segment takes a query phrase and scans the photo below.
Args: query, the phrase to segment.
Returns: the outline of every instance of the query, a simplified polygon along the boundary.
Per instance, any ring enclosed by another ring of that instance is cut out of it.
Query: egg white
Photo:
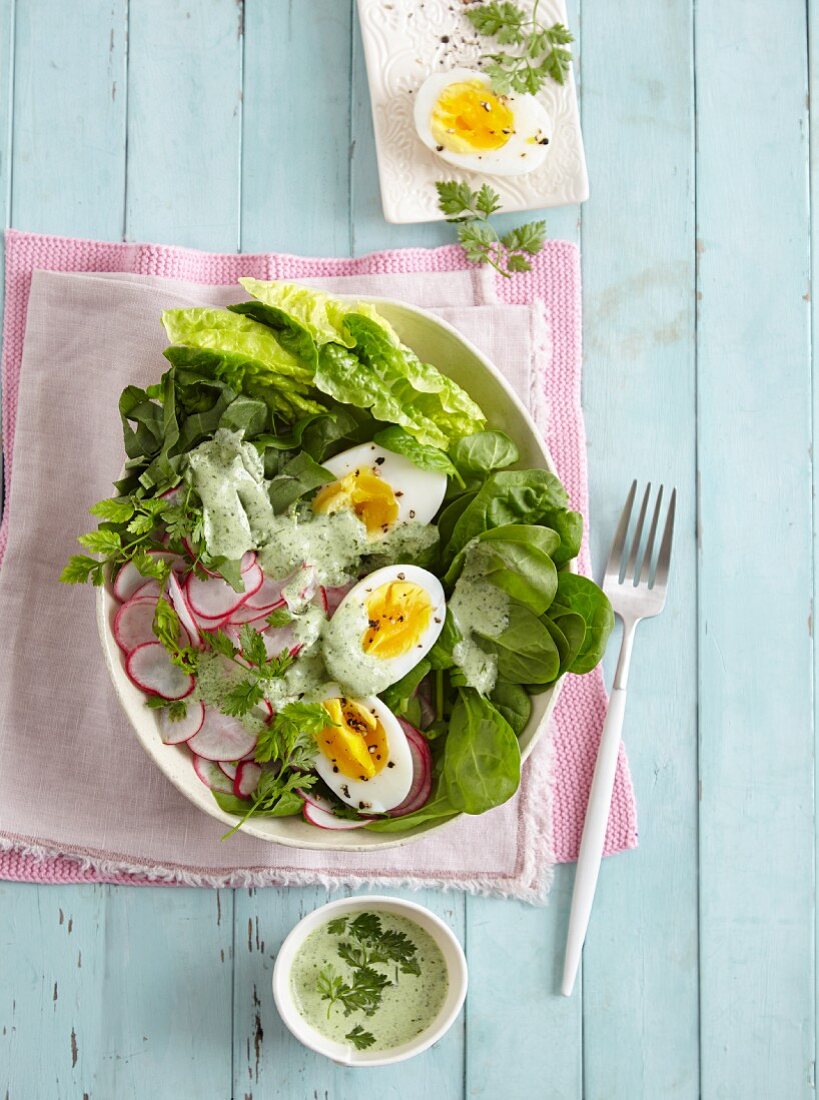
[[[356,584],[342,600],[325,630],[323,641],[323,657],[331,676],[345,686],[352,698],[366,694],[378,694],[400,679],[423,659],[435,643],[443,627],[446,611],[445,595],[440,581],[431,572],[416,566],[398,564],[375,570]],[[379,658],[363,650],[362,639],[368,626],[367,602],[373,592],[385,584],[404,581],[422,587],[430,597],[432,608],[429,622],[416,644],[408,652],[392,658]]]
[[[412,521],[424,524],[430,523],[442,504],[447,489],[447,476],[441,472],[423,470],[403,456],[371,442],[359,445],[342,452],[323,462],[323,466],[339,480],[357,470],[364,470],[378,476],[394,490],[398,507],[397,523]]]
[[[353,779],[334,771],[333,761],[320,750],[316,754],[315,767],[322,780],[342,801],[364,813],[383,813],[401,804],[409,792],[413,778],[413,759],[406,736],[397,719],[381,700],[373,695],[353,700],[371,711],[379,721],[386,735],[388,762],[380,772],[368,780]],[[353,698],[342,691],[338,684],[327,685],[316,702],[332,698]]]
[[[550,140],[553,132],[552,120],[544,106],[533,95],[510,93],[503,98],[514,116],[514,132],[501,148],[468,153],[460,153],[439,146],[432,132],[431,119],[434,107],[445,88],[454,83],[479,80],[491,91],[490,79],[479,71],[462,68],[456,68],[448,71],[432,73],[416,92],[414,107],[414,123],[421,141],[440,158],[451,165],[467,170],[498,176],[519,176],[535,170],[542,165],[549,152],[550,144],[540,144],[545,139]]]

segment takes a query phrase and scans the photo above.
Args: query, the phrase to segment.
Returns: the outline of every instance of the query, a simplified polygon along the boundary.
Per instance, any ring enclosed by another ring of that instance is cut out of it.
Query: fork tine
[[[663,497],[664,487],[660,484],[657,499],[651,523],[645,550],[640,566],[640,568],[635,577],[635,585],[639,584],[644,570],[645,572],[647,581],[650,574],[655,540],[659,519]]]
[[[671,496],[668,514],[659,553],[658,562],[654,578],[653,587],[665,588],[668,577],[672,546],[676,499],[676,489],[674,489]]]
[[[609,556],[605,570],[605,576],[608,580],[611,574],[618,581],[623,553],[625,548],[626,538],[637,487],[637,482],[635,478],[631,486],[613,539]]]
[[[637,561],[647,509],[651,491],[651,483],[649,482],[646,487],[639,514],[624,575],[624,580],[630,580],[633,578]]]

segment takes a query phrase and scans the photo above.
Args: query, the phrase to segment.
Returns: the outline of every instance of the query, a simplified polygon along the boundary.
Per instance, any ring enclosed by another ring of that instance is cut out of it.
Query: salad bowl
[[[377,307],[379,314],[392,325],[400,338],[423,362],[431,363],[465,389],[481,407],[492,410],[492,425],[506,432],[518,446],[520,468],[544,468],[555,474],[554,464],[534,420],[500,371],[474,346],[445,321],[424,310],[397,301],[380,298],[356,298]],[[196,775],[186,745],[166,745],[161,739],[155,713],[145,706],[145,696],[126,675],[124,656],[114,637],[113,622],[119,604],[106,587],[99,588],[97,600],[97,623],[105,660],[117,697],[143,748],[169,781],[194,805],[230,828],[237,820],[220,809],[210,791]],[[362,829],[339,831],[319,829],[299,817],[255,817],[242,824],[243,833],[279,845],[307,849],[363,852],[401,846],[415,842],[434,829],[444,828],[458,817],[425,823],[403,833],[383,833]],[[561,680],[532,699],[531,717],[519,738],[522,762],[526,760],[546,729],[554,708]]]

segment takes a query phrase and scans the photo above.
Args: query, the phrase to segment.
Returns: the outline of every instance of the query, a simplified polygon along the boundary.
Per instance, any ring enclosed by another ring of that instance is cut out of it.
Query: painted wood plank
[[[242,174],[242,251],[282,251],[308,255],[348,255],[350,246],[349,213],[350,173],[350,85],[352,0],[338,0],[323,4],[320,18],[288,0],[245,0],[245,31]]]
[[[129,12],[128,140],[127,236],[131,239],[144,239],[228,251],[238,248],[240,168],[242,61],[242,5],[230,0],[201,0],[194,4],[176,0],[131,0]]]
[[[593,1097],[698,1096],[696,632],[694,290],[693,90],[691,4],[649,5],[633,2],[584,10],[583,127],[591,158],[591,198],[583,209],[582,227],[585,325],[584,404],[588,429],[593,558],[600,570],[631,479],[677,485],[679,506],[669,602],[663,616],[638,630],[624,737],[628,748],[642,825],[639,851],[608,860],[603,867],[584,956],[584,1060],[586,1093]],[[619,643],[619,630],[609,654],[610,669]]]
[[[794,0],[777,8],[777,53],[787,60],[773,85],[759,78],[770,56],[769,10],[761,2],[729,2],[695,8],[698,160],[697,207],[699,265],[698,378],[700,508],[700,652],[702,1093],[706,1096],[813,1096],[814,1025],[813,913],[814,909],[812,677],[811,418],[811,381],[809,365],[806,9]]]
[[[184,889],[93,887],[31,887],[0,883],[0,950],[8,963],[0,969],[0,1084],[9,1100],[20,1098],[189,1096],[221,1100],[230,1093],[229,1016],[232,981],[232,894]]]
[[[59,0],[17,4],[14,82],[14,128],[11,221],[17,228],[48,233],[119,239],[122,233],[122,198],[124,187],[125,96],[127,0],[110,0],[96,4],[68,5]]]
[[[819,143],[819,120],[811,108],[811,96],[819,93],[819,5],[814,0],[808,4],[809,91],[806,103],[809,108],[811,240],[811,287],[805,292],[811,304],[811,374],[813,381],[813,421],[812,470],[814,488],[819,480],[819,455],[817,451],[816,426],[819,422],[819,388],[816,384],[817,369],[817,335],[819,331],[819,299],[815,291],[819,282]],[[819,657],[814,641],[814,800],[819,780],[819,755],[815,750],[817,731],[819,727]],[[814,602],[810,629],[815,630],[816,579],[819,574],[819,519],[814,501],[813,529],[814,541]],[[819,926],[814,918],[815,939],[814,944],[814,989],[819,995]],[[815,861],[819,850],[819,821],[816,820],[814,842]],[[814,1055],[819,1046],[819,1018],[814,1023]],[[816,861],[815,863],[814,884],[817,880]]]
[[[386,1095],[400,1100],[434,1096],[435,1100],[461,1100],[463,1093],[464,1015],[435,1047],[406,1064],[367,1070],[343,1068],[301,1046],[285,1028],[276,1011],[271,992],[272,971],[278,947],[294,924],[305,914],[332,898],[323,889],[236,891],[236,928],[234,1050],[234,1095],[251,1100],[255,1096],[290,1100],[295,1097],[329,1097],[340,1100],[382,1100]],[[463,899],[456,894],[388,890],[389,894],[424,904],[449,924],[463,943],[464,936]],[[344,891],[343,896],[373,894],[379,890]]]

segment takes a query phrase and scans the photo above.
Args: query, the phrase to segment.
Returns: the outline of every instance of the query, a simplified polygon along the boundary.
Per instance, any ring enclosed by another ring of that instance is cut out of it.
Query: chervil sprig
[[[531,18],[519,7],[513,3],[492,1],[466,11],[466,15],[479,34],[496,38],[498,45],[517,47],[515,52],[498,51],[484,55],[484,71],[489,76],[493,90],[500,96],[511,92],[536,94],[546,79],[552,79],[564,85],[572,59],[571,52],[565,47],[573,41],[573,36],[563,24],[557,22],[548,27],[537,20],[538,0],[535,2]]]
[[[457,224],[457,236],[470,262],[481,264],[488,263],[504,277],[510,277],[513,273],[529,271],[532,267],[528,257],[541,251],[546,235],[546,222],[541,220],[525,224],[499,236],[489,220],[489,216],[500,209],[500,196],[485,183],[475,192],[466,183],[450,180],[436,182],[439,205],[447,220]]]

